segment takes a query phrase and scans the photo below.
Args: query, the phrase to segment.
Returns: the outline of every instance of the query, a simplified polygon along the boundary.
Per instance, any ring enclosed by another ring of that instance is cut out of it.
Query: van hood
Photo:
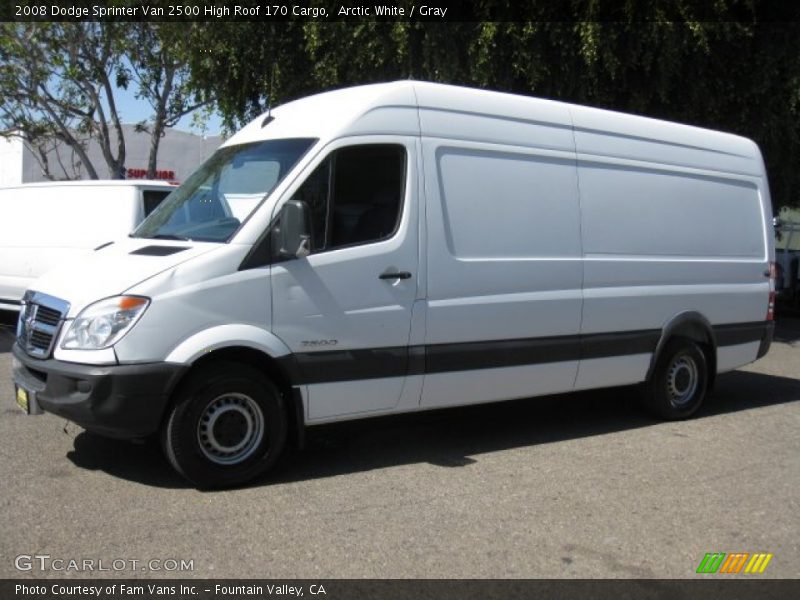
[[[87,256],[68,265],[63,265],[43,275],[31,285],[31,289],[62,299],[70,303],[69,318],[74,317],[89,304],[101,299],[118,295],[154,276],[178,265],[220,247],[216,243],[181,242],[152,239],[132,238],[120,240],[101,247]]]

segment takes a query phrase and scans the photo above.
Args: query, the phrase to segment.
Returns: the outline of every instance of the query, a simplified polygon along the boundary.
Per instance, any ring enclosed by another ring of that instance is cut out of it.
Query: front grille
[[[28,291],[25,295],[19,319],[17,335],[19,343],[28,354],[36,358],[48,358],[51,354],[60,329],[69,309],[69,304],[63,300],[37,292]]]
[[[48,325],[55,326],[57,325],[62,316],[59,311],[40,304],[37,311],[36,316],[37,321]]]

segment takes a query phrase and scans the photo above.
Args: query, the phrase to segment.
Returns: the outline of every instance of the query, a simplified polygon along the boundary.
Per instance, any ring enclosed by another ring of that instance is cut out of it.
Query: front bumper
[[[39,406],[45,411],[68,419],[90,431],[116,438],[143,438],[158,431],[170,396],[175,386],[188,367],[172,363],[100,366],[70,363],[53,359],[41,360],[30,357],[15,343],[12,350],[15,361],[13,376],[15,384],[35,394]]]

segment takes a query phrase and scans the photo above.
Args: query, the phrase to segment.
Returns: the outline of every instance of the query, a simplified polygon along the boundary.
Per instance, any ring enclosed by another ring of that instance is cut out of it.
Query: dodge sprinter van
[[[19,310],[24,291],[43,273],[62,264],[73,262],[101,244],[128,235],[175,187],[165,182],[144,180],[94,180],[87,181],[53,182],[30,184],[0,188],[0,310]]]
[[[684,419],[697,411],[717,375],[763,357],[772,339],[774,253],[770,199],[762,157],[754,142],[725,133],[551,101],[421,82],[404,81],[338,90],[288,103],[258,118],[230,139],[133,232],[80,261],[42,277],[26,293],[13,349],[17,400],[29,413],[48,411],[104,435],[135,438],[159,434],[171,465],[199,487],[230,486],[255,478],[272,466],[288,440],[301,440],[304,427],[335,421],[641,382],[647,407],[663,419]]]

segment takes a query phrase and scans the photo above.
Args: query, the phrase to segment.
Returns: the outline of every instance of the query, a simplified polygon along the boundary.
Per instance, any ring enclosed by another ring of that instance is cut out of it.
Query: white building
[[[54,142],[48,145],[43,158],[35,148],[30,147],[18,138],[0,138],[0,187],[41,181],[71,179],[88,179],[87,170],[75,152],[66,144]],[[201,136],[169,128],[161,140],[159,148],[156,179],[183,182],[224,140],[219,136]],[[122,125],[126,146],[125,172],[128,179],[144,178],[146,174],[150,144],[150,134],[142,132],[137,132],[133,124]],[[115,178],[109,171],[99,146],[95,141],[89,141],[87,153],[100,178]],[[44,166],[45,160],[51,176],[47,176]]]

